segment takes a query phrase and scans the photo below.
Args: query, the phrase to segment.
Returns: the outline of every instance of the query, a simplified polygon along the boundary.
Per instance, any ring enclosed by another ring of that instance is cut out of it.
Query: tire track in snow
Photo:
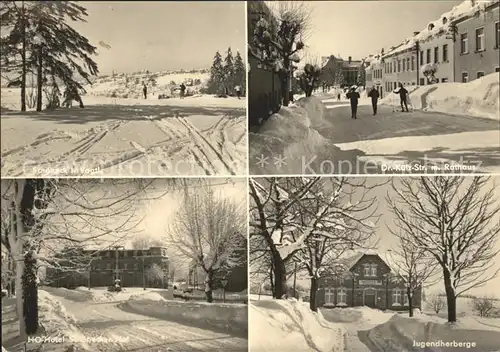
[[[199,148],[203,150],[203,145],[205,143],[206,149],[210,150],[214,153],[217,158],[216,160],[217,164],[222,164],[225,168],[231,175],[235,175],[235,173],[232,169],[226,162],[221,154],[217,150],[209,140],[190,122],[184,119],[176,118],[179,121],[189,130],[193,137],[193,142],[197,144]],[[209,163],[213,166],[215,166],[213,160]]]

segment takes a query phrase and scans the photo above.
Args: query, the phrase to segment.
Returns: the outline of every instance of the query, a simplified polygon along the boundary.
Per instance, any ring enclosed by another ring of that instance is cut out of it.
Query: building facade
[[[367,90],[367,94],[372,88],[376,87],[382,99],[387,91],[385,88],[384,81],[383,82],[384,67],[381,61],[381,55],[379,54],[372,57],[369,57],[367,61],[367,65],[365,69],[366,84]]]
[[[355,85],[358,85],[358,77],[359,71],[362,67],[363,63],[361,60],[353,60],[350,55],[347,60],[343,60],[342,58],[331,55],[331,56],[322,58],[322,62],[324,62],[321,72],[321,76],[320,80],[331,86],[338,86],[343,87]]]
[[[454,67],[455,82],[468,82],[481,77],[495,72],[499,72],[500,38],[499,15],[499,2],[493,2],[482,11],[478,10],[474,13],[456,20],[453,24],[455,28],[454,56],[455,60]]]
[[[162,247],[152,247],[144,250],[135,250],[120,248],[116,248],[96,251],[73,248],[67,249],[57,255],[56,265],[48,266],[46,276],[48,286],[72,288],[81,286],[92,287],[106,287],[114,284],[115,279],[119,278],[122,287],[153,287],[164,288],[168,287],[168,277],[169,263],[166,249]]]
[[[253,40],[253,36],[257,23],[261,18],[265,19],[272,25],[276,25],[276,21],[267,5],[262,1],[248,1],[247,5],[248,27],[247,37],[248,43],[248,95],[248,122],[250,126],[258,125],[261,119],[267,119],[272,113],[276,113],[281,108],[282,94],[281,80],[279,76],[272,67],[266,65],[260,62],[256,56],[252,46]]]
[[[382,80],[385,92],[392,91],[398,87],[399,83],[402,83],[404,87],[412,86],[416,86],[419,79],[419,68],[417,65],[417,47],[413,46],[408,46],[406,41],[399,46],[405,46],[404,50],[399,47],[393,48],[386,54],[382,56],[383,74],[383,80]]]
[[[442,32],[438,34],[419,41],[419,70],[421,70],[423,65],[431,64],[436,68],[435,81],[437,83],[453,82],[455,80],[454,69],[454,51],[453,47],[454,45],[452,37],[446,32]],[[420,74],[418,85],[422,86],[424,85],[433,84],[422,74]],[[446,21],[446,18],[442,18],[441,21]]]
[[[373,308],[400,311],[408,310],[409,306],[408,297],[406,293],[406,284],[401,278],[392,273],[390,268],[378,254],[369,254],[359,253],[345,260],[341,270],[335,274],[328,275],[320,279],[318,294],[317,293],[318,306],[327,308],[342,307],[367,306]],[[418,289],[414,294],[412,298],[412,307],[421,309],[421,294],[422,290]]]

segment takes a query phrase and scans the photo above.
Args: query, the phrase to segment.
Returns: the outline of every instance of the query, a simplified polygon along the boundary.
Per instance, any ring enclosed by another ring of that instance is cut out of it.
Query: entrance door
[[[371,289],[367,289],[364,293],[364,305],[373,308],[375,308],[376,302],[376,291]]]

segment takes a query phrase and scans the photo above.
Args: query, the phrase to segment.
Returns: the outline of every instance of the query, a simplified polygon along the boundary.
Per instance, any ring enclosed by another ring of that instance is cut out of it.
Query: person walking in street
[[[357,92],[355,87],[351,87],[350,91],[346,94],[346,97],[350,100],[351,112],[351,118],[356,119],[357,119],[357,112],[358,102],[360,98],[360,94]]]
[[[143,91],[144,99],[147,99],[147,87],[145,83],[143,83]]]
[[[402,83],[399,83],[399,88],[396,92],[395,90],[394,93],[399,94],[400,98],[400,102],[402,110],[403,111],[409,112],[408,107],[408,102],[407,104],[408,96],[408,91],[404,88]]]
[[[340,91],[338,91],[337,98],[337,99],[340,103],[341,98],[341,94]]]
[[[180,97],[183,98],[184,98],[186,89],[186,87],[183,82],[180,86]]]
[[[235,86],[235,91],[238,99],[242,98],[241,97],[241,87],[238,85]]]
[[[369,93],[368,94],[368,95],[371,99],[373,111],[373,112],[374,117],[377,113],[377,103],[380,95],[377,88],[375,87],[373,87]]]

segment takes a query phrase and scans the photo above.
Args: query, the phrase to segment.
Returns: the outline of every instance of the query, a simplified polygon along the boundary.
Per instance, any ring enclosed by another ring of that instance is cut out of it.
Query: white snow
[[[304,303],[294,300],[262,300],[260,301],[251,301],[250,308],[251,324],[249,324],[250,350],[262,352],[314,351],[325,352],[339,352],[344,351],[344,330],[340,324],[334,324],[326,321],[320,312],[314,313]]]
[[[408,89],[410,93],[410,99],[411,103],[415,109],[459,115],[480,117],[499,120],[500,116],[499,111],[500,106],[499,87],[500,82],[498,73],[493,73],[467,83],[441,83],[417,87],[412,90]],[[399,97],[392,93],[385,96],[379,103],[388,105],[399,104]]]
[[[161,100],[122,99],[94,96],[84,96],[85,109],[74,108],[34,113],[2,112],[2,171],[5,176],[22,174],[27,177],[38,173],[49,176],[62,175],[112,175],[128,176],[138,174],[146,176],[196,174],[240,174],[246,170],[247,128],[245,112],[246,100],[234,98],[217,98],[213,96],[202,96]],[[19,91],[14,89],[2,89],[2,107],[13,110],[18,109]]]
[[[496,0],[488,0],[474,1],[466,0],[454,7],[449,11],[442,14],[440,18],[431,22],[416,35],[407,39],[399,46],[390,51],[385,53],[383,57],[391,56],[408,50],[414,47],[416,41],[424,42],[434,37],[447,33],[452,22],[453,21],[472,15],[478,11],[482,10],[486,7],[496,2]]]

